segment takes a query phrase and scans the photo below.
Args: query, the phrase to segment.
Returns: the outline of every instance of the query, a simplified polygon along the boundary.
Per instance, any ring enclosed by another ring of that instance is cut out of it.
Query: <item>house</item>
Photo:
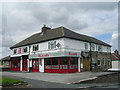
[[[111,53],[112,60],[111,58],[112,62],[112,68],[108,69],[110,71],[120,71],[120,56],[118,50],[115,50],[114,53]]]
[[[108,44],[95,38],[77,33],[70,30],[64,27],[63,26],[51,29],[51,28],[45,26],[45,24],[42,28],[40,33],[37,33],[16,44],[15,45],[10,47],[11,51],[12,51],[10,63],[10,70],[15,71],[19,71],[38,72],[59,73],[69,73],[85,71],[102,71],[106,70],[111,67],[111,46]]]

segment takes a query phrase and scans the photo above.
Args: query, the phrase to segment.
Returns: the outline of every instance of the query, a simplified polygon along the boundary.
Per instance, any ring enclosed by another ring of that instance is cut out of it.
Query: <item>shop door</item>
[[[84,58],[83,61],[83,67],[84,71],[90,71],[90,60],[88,58]]]
[[[32,72],[39,72],[39,60],[32,60]]]
[[[27,71],[28,70],[27,67],[27,59],[24,59],[22,62],[22,71]]]

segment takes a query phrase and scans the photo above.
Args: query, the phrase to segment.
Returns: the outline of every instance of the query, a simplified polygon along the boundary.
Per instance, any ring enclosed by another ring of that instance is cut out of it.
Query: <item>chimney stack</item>
[[[119,55],[119,51],[117,50],[116,50],[113,52],[117,55]]]
[[[42,27],[42,33],[44,34],[48,32],[46,31],[52,28],[50,28],[45,25]]]

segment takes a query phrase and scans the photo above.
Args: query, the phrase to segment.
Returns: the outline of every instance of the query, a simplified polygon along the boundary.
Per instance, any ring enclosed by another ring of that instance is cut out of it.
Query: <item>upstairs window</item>
[[[108,48],[107,46],[107,52],[110,52],[111,51],[109,46]]]
[[[13,54],[17,54],[17,49],[14,49],[13,52]]]
[[[99,45],[98,47],[98,51],[102,51],[103,50],[102,46]]]
[[[33,51],[38,51],[39,49],[39,45],[33,45]]]
[[[85,50],[88,50],[88,43],[85,43]]]
[[[94,51],[95,49],[95,44],[91,44],[91,50]]]
[[[48,49],[52,49],[56,48],[56,41],[52,41],[54,42],[48,42]]]
[[[28,51],[27,49],[29,48],[25,47],[24,46],[23,51],[24,53]]]

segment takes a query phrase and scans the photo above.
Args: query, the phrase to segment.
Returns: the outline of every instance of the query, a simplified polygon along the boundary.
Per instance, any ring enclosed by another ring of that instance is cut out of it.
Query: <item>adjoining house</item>
[[[1,59],[0,60],[0,67],[2,71],[6,70],[10,70],[10,56],[7,56]]]
[[[110,71],[120,71],[120,58],[119,51],[117,50],[115,50],[114,53],[111,54],[112,60],[111,58],[112,62],[112,68],[108,69]]]
[[[77,33],[70,30],[62,26],[61,27],[50,29],[52,28],[46,27],[45,24],[42,28],[40,33],[37,33],[29,37],[22,41],[11,47],[10,48],[12,51],[10,63],[10,70],[15,71],[25,71],[40,72],[59,73],[68,73],[86,71],[103,71],[109,69],[107,68],[111,68],[111,46],[108,44],[95,38]]]

